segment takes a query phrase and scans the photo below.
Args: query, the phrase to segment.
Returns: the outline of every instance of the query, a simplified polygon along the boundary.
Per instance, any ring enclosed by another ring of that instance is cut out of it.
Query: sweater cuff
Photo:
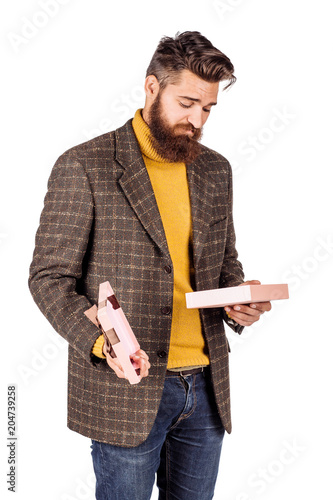
[[[102,350],[103,348],[104,342],[104,338],[103,334],[101,334],[96,341],[92,349],[92,354],[100,358],[105,359],[107,359],[106,358]]]

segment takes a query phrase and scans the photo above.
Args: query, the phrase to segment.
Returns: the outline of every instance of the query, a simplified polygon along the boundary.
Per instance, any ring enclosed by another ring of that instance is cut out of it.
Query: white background
[[[232,59],[238,81],[230,91],[222,93],[205,127],[203,143],[225,155],[232,163],[234,174],[234,214],[239,255],[248,279],[259,279],[264,283],[289,282],[291,300],[280,302],[252,328],[247,329],[239,339],[230,329],[233,432],[225,438],[215,498],[223,500],[264,500],[332,498],[332,327],[331,323],[332,299],[331,283],[333,255],[331,148],[332,120],[332,73],[330,5],[329,0],[227,0],[223,1],[171,0],[167,2],[124,0],[120,2],[101,0],[21,0],[1,5],[1,127],[2,151],[0,244],[2,325],[1,348],[1,498],[64,500],[94,499],[90,441],[66,428],[66,390],[67,348],[62,338],[55,334],[32,300],[27,287],[28,271],[48,177],[55,161],[66,149],[123,124],[144,102],[142,88],[147,65],[161,36],[172,36],[178,31],[199,30]],[[6,398],[7,384],[18,385],[17,494],[8,492],[6,482],[8,467]]]

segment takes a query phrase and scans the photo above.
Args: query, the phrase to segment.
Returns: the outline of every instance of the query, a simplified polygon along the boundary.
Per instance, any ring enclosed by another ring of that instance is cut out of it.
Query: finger
[[[141,360],[147,361],[147,359],[145,357],[137,355],[136,353],[129,355],[130,358],[134,367],[137,369],[138,369],[141,362]]]
[[[262,311],[255,307],[256,308],[251,307],[248,305],[243,304],[241,305],[237,305],[233,306],[233,309],[239,313],[248,314],[246,315],[253,316],[260,316],[262,313]]]
[[[237,304],[239,305],[235,305],[232,307],[226,308],[226,311],[230,314],[236,314],[234,313],[241,314],[239,313],[244,314],[251,316],[259,316],[263,313],[259,309],[251,307],[247,305],[243,304]]]
[[[146,352],[141,349],[140,349],[134,354],[141,357],[147,360],[149,359],[148,354],[147,356]]]
[[[140,362],[140,368],[142,376],[148,376],[148,373],[151,366],[150,361],[149,363],[148,359],[142,359],[141,357]]]
[[[136,355],[132,355],[131,358],[132,360],[136,362],[140,370],[140,375],[141,377],[145,377],[149,375],[148,374],[149,369],[151,366],[148,360],[147,359]]]
[[[239,307],[239,310],[231,309],[230,307],[230,311],[228,311],[229,316],[235,321],[243,326],[249,326],[254,323],[254,322],[259,320],[262,313],[259,311],[254,310],[256,309],[251,309],[250,307],[242,305],[243,306],[233,306],[235,307]]]
[[[147,377],[149,372],[148,367],[145,361],[141,359],[141,361],[139,363],[140,369],[140,373],[141,377]]]
[[[247,281],[243,283],[240,285],[238,286],[251,285],[259,285],[262,283],[258,280],[250,280],[248,281]]]
[[[262,313],[265,312],[270,311],[272,307],[271,302],[267,301],[268,302],[252,303],[251,302],[250,307],[254,309],[256,309]]]
[[[134,366],[137,373],[141,378],[147,376],[148,374],[148,370],[145,364],[145,362],[142,358],[131,356],[131,359],[134,364],[132,365]]]
[[[238,313],[234,312],[231,316],[231,320],[232,319],[239,324],[243,326],[250,326],[254,323],[257,322],[260,318],[260,316],[252,316],[240,313]]]
[[[143,377],[148,376],[148,370],[150,369],[151,365],[149,361],[149,358],[146,352],[141,349],[139,349],[131,358],[139,365],[140,371],[140,375]]]

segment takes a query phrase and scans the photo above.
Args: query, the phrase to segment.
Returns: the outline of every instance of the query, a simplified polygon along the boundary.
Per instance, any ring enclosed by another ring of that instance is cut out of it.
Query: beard
[[[170,162],[180,162],[190,164],[198,157],[202,150],[201,144],[198,142],[202,136],[202,129],[196,129],[191,124],[177,125],[173,127],[169,125],[163,115],[161,102],[159,94],[151,106],[148,117],[149,119],[149,126],[151,133],[151,138],[152,146],[159,155]],[[194,131],[191,137],[184,133],[188,130]],[[179,133],[175,132],[179,129]]]

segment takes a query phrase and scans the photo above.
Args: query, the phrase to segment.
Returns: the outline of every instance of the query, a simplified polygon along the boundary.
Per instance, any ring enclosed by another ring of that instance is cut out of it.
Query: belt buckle
[[[192,370],[186,370],[178,372],[180,376],[185,377],[185,376],[189,376],[195,374],[202,373],[204,371],[204,367],[199,367],[201,368],[196,368]]]

